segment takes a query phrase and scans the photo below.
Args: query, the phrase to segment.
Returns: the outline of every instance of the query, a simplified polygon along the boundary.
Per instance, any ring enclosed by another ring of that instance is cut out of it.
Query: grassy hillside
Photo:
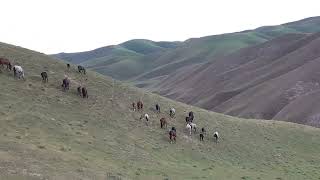
[[[244,120],[207,111],[170,100],[126,85],[90,71],[86,77],[80,76],[72,65],[72,72],[68,73],[64,62],[54,61],[49,56],[5,44],[0,44],[0,56],[6,57],[24,67],[27,81],[14,80],[11,73],[4,71],[0,74],[0,173],[0,179],[102,179],[115,179],[119,177],[123,179],[221,179],[319,179],[320,158],[318,154],[320,150],[320,129],[290,123],[270,121]],[[189,110],[195,111],[195,121],[199,127],[206,127],[211,137],[206,137],[204,142],[199,142],[197,134],[189,138],[184,130],[184,117]],[[143,99],[145,106],[145,110],[151,117],[151,123],[148,127],[139,119],[140,113],[130,111],[130,103],[139,99]],[[177,144],[168,143],[168,131],[159,128],[159,117],[167,117],[169,121],[169,127],[176,126],[178,135]],[[89,94],[89,99],[82,99],[76,95],[76,84],[81,82],[87,86]],[[60,86],[64,74],[68,74],[72,80],[70,92],[62,92]],[[49,84],[42,84],[40,74],[42,70],[47,70],[49,75]],[[218,130],[221,136],[221,141],[217,144],[212,142],[212,134],[213,130]],[[167,113],[169,107],[175,107],[177,111],[177,118],[169,119]],[[156,102],[160,104],[163,112],[159,115],[154,113],[151,108]]]
[[[157,52],[165,51],[165,50],[177,47],[180,43],[178,42],[156,42],[148,40],[140,39],[134,39],[136,40],[132,40],[125,42],[119,45],[121,46],[128,49],[136,52],[142,54],[149,54]]]

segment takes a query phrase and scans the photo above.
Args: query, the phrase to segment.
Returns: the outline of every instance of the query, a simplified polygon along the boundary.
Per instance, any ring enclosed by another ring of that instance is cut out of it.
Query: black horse
[[[160,112],[160,108],[159,104],[156,104],[156,110],[159,114]]]
[[[83,66],[79,65],[78,68],[79,73],[81,73],[86,74],[86,70]]]
[[[88,98],[88,93],[86,88],[84,87],[82,87],[82,97],[84,98]]]
[[[48,76],[47,72],[42,72],[41,75],[43,82],[46,82],[44,83],[48,82]]]
[[[194,119],[194,114],[191,110],[189,113],[189,116],[191,123]]]
[[[205,128],[204,127],[201,129],[200,136],[200,141],[204,141],[204,136],[206,132]]]

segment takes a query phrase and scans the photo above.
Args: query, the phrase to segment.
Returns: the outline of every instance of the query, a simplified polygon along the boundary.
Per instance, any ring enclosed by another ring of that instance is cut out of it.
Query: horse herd
[[[12,64],[8,59],[0,57],[0,65],[3,69],[5,65],[6,66],[6,70],[10,71],[13,70],[14,78],[22,79],[25,80],[25,76],[23,68],[21,66],[17,65],[12,66]],[[81,85],[77,87],[77,89],[78,95],[84,98],[88,98],[88,92],[86,88],[87,87],[82,87]],[[63,91],[65,91],[69,90],[70,84],[70,80],[68,76],[64,76],[66,77],[62,80],[62,84],[61,86]],[[41,72],[42,81],[45,83],[48,83],[49,79],[48,78],[48,73],[44,71],[45,72]],[[79,65],[78,68],[79,73],[87,74],[86,73],[86,71],[84,67]],[[67,64],[67,68],[69,72],[70,69],[70,64]],[[1,73],[1,68],[0,71]]]
[[[193,130],[195,134],[197,131],[197,125],[193,122],[194,120],[194,114],[191,110],[186,118],[186,129],[191,137]],[[177,133],[175,127],[171,127],[171,128],[169,131],[169,135],[170,143],[175,142],[176,142]],[[143,109],[143,104],[140,100],[136,103],[134,101],[132,104],[132,110],[135,111],[137,110],[136,108],[136,104],[137,104],[138,110],[138,111],[142,111]],[[161,117],[160,120],[160,127],[161,129],[164,128],[166,129],[168,124],[167,120],[165,117]],[[148,114],[147,113],[140,115],[140,120],[145,119],[147,125],[149,124],[150,118]],[[200,139],[200,141],[204,141],[204,136],[206,135],[206,131],[204,127],[202,127],[199,135]],[[170,118],[175,118],[175,115],[176,111],[174,108],[170,108],[169,113]],[[219,138],[219,134],[216,130],[213,134],[214,141],[217,143]],[[159,104],[155,104],[155,109],[157,113],[161,113]]]
[[[22,79],[25,80],[24,70],[21,66],[17,65],[12,66],[11,62],[8,59],[4,58],[0,58],[0,67],[1,65],[4,69],[4,65],[8,71],[9,71],[13,70],[14,76],[14,78]],[[197,130],[197,125],[193,122],[194,120],[194,113],[191,111],[185,119],[186,123],[186,129],[189,133],[190,137],[191,136],[193,131],[196,132]],[[88,98],[88,92],[86,88],[87,87],[77,86],[77,89],[78,95],[84,98]],[[64,76],[66,77],[62,80],[62,84],[61,86],[63,91],[65,91],[69,90],[70,84],[70,80],[68,76]],[[176,142],[177,133],[175,127],[171,127],[169,134],[170,143],[175,142]],[[142,101],[138,101],[137,103],[133,102],[132,105],[132,110],[134,111],[139,110],[137,111],[142,111],[143,109],[143,105]],[[166,119],[167,118],[162,117],[161,119],[160,117],[160,128],[167,128],[168,123]],[[44,71],[45,72],[41,72],[42,81],[45,83],[48,83],[48,73]],[[204,141],[204,137],[206,133],[206,131],[204,127],[202,127],[199,135],[200,137],[200,141]],[[170,108],[169,113],[170,118],[175,118],[175,115],[176,111],[174,108]],[[78,65],[78,72],[85,75],[86,73],[86,69],[82,66]],[[141,115],[140,120],[144,118],[146,120],[146,124],[148,125],[150,118],[148,114],[145,114]],[[218,142],[219,136],[218,132],[216,130],[213,134],[213,135],[215,142]],[[156,104],[155,108],[157,113],[161,113],[159,104]],[[70,64],[67,64],[67,68],[69,72],[70,69]],[[1,68],[0,71],[1,73]]]
[[[2,67],[6,66],[6,69],[10,71],[13,70],[14,74],[14,78],[18,77],[18,79],[25,79],[24,74],[24,72],[21,66],[16,65],[12,66],[11,62],[8,59],[4,58],[0,58],[0,64]]]

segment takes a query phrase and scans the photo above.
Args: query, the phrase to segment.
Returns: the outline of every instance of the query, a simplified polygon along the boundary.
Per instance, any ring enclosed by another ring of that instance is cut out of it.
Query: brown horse
[[[172,141],[176,142],[176,131],[174,127],[172,127],[172,128],[169,132],[170,143],[174,142]]]
[[[9,60],[4,58],[0,58],[0,64],[3,68],[5,64],[7,66],[7,70],[11,70],[10,71],[12,70],[12,66]]]
[[[205,128],[204,127],[201,129],[200,136],[200,141],[204,141],[204,136],[206,132]]]
[[[140,101],[138,101],[137,104],[138,111],[141,110],[143,110],[143,103]]]
[[[88,93],[86,88],[84,87],[82,87],[82,97],[84,98],[88,98]]]
[[[191,123],[194,119],[194,114],[191,110],[189,113],[189,116]]]
[[[162,129],[165,125],[165,128],[167,128],[167,122],[165,118],[164,117],[160,119],[160,125]]]
[[[70,81],[67,77],[63,79],[63,81],[62,85],[61,85],[64,91],[69,90],[70,82]]]

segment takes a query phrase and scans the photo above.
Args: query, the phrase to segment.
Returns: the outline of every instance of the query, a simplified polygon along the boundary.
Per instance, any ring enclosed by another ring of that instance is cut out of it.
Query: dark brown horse
[[[164,117],[160,119],[160,125],[162,129],[164,127],[167,128],[167,121]]]
[[[176,131],[174,127],[172,127],[172,128],[169,132],[170,143],[174,142],[172,141],[176,142]]]
[[[43,82],[46,82],[44,83],[48,82],[48,76],[47,72],[42,72],[41,75]]]
[[[137,104],[138,111],[141,110],[143,110],[143,105],[142,101],[138,101]]]
[[[88,98],[88,92],[86,88],[84,87],[82,87],[82,97],[84,98]]]
[[[69,90],[70,82],[70,81],[67,77],[63,79],[63,81],[62,85],[61,85],[64,91]]]
[[[10,71],[12,70],[12,66],[9,60],[4,58],[0,58],[0,64],[3,68],[5,64],[7,66],[7,70],[11,70]]]
[[[190,121],[192,122],[194,119],[194,114],[191,110],[189,113]]]
[[[205,128],[204,127],[201,129],[200,136],[200,141],[204,141],[204,136],[206,132]]]

